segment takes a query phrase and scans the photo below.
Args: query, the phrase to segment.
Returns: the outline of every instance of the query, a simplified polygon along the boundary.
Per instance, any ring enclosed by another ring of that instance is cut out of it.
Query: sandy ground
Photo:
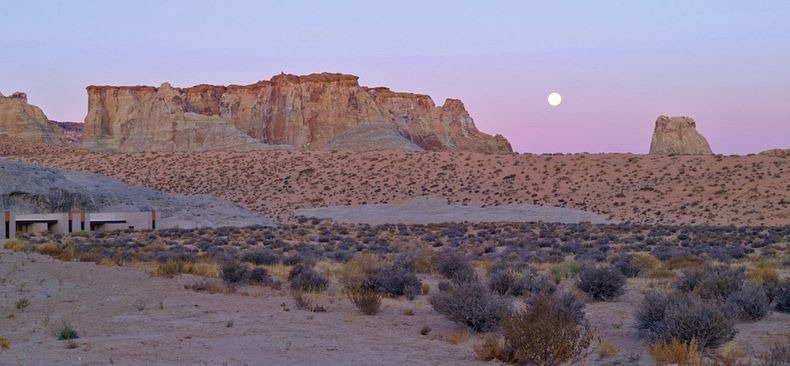
[[[283,151],[236,153],[230,152],[178,153],[98,153],[65,147],[27,144],[4,138],[0,143],[0,156],[56,167],[108,175],[127,183],[182,194],[210,194],[228,200],[282,222],[293,220],[293,209],[343,205],[391,203],[426,195],[446,198],[452,203],[479,203],[487,206],[520,203],[574,208],[638,223],[741,225],[790,225],[790,158],[760,155],[738,156],[657,156],[624,154],[533,155],[529,154],[493,155],[466,153],[410,153],[399,151],[368,152],[364,153]]]
[[[431,198],[419,198],[401,202],[388,204],[378,204],[335,206],[316,208],[298,209],[293,212],[297,216],[312,217],[331,220],[342,223],[358,223],[374,225],[391,224],[419,224],[461,222],[532,222],[577,223],[586,221],[594,224],[613,223],[604,216],[575,209],[523,204],[512,204],[484,207],[473,204],[464,205],[458,204],[448,204],[445,199]]]
[[[45,256],[0,250],[0,335],[9,339],[11,348],[0,352],[1,365],[138,365],[157,364],[180,365],[371,365],[453,365],[476,364],[473,348],[478,335],[454,346],[442,338],[462,329],[431,310],[424,295],[413,301],[385,299],[380,313],[374,316],[363,316],[332,289],[316,301],[327,308],[326,314],[298,310],[286,291],[255,287],[241,288],[237,294],[206,294],[184,289],[183,285],[201,281],[197,277],[183,275],[172,279],[150,276],[140,269],[96,265],[92,263],[61,262]],[[641,292],[631,283],[626,293],[617,302],[588,304],[585,311],[600,337],[616,344],[619,353],[603,360],[593,354],[586,363],[593,365],[624,364],[652,365],[652,361],[633,327],[633,309],[641,300]],[[739,324],[735,342],[753,354],[765,352],[773,343],[790,341],[790,315],[774,313],[760,322]],[[56,331],[65,322],[72,324],[80,335],[77,348],[69,349],[66,341],[57,340]],[[23,310],[15,309],[15,302],[21,298],[30,299],[30,305]],[[426,325],[433,330],[426,336],[420,335],[419,330]],[[635,363],[627,361],[632,354],[641,355]],[[425,281],[436,288],[436,278]],[[405,315],[404,310],[412,310],[415,315]]]
[[[424,298],[414,303],[386,300],[377,316],[360,315],[347,300],[338,296],[333,302],[322,301],[329,312],[314,313],[296,309],[293,300],[274,290],[257,288],[251,296],[199,293],[184,289],[183,285],[198,281],[197,277],[183,276],[172,279],[152,277],[140,270],[83,263],[61,262],[36,254],[21,254],[0,250],[0,333],[11,341],[10,350],[0,351],[0,365],[104,365],[108,364],[129,365],[167,364],[172,365],[286,365],[290,364],[321,365],[337,364],[440,365],[475,364],[474,355],[465,345],[452,345],[442,340],[431,340],[431,335],[451,332],[456,326],[428,309]],[[71,323],[80,334],[77,349],[67,349],[65,341],[58,341],[55,332],[64,322]],[[14,307],[15,302],[23,297],[30,299],[30,305],[21,312]],[[433,329],[429,336],[420,336],[419,331],[426,324]],[[407,316],[402,314],[405,309],[415,309],[415,315]],[[141,312],[137,307],[139,301],[146,305]],[[283,302],[291,311],[283,310]]]

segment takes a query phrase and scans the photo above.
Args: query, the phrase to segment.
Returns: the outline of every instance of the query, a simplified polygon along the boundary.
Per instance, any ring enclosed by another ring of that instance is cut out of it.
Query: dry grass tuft
[[[615,355],[618,351],[615,345],[611,342],[607,340],[600,340],[598,347],[598,355],[600,359],[604,359],[611,356]]]
[[[359,289],[347,290],[346,294],[350,301],[365,315],[375,315],[378,311],[381,304],[381,294],[374,290],[364,289]]]
[[[293,267],[292,265],[287,265],[276,263],[278,264],[266,265],[263,266],[271,276],[275,277],[283,281],[288,281],[288,276]]]
[[[9,340],[5,337],[0,337],[0,350],[6,350],[10,348],[10,344]]]
[[[27,246],[27,243],[24,241],[13,239],[15,240],[10,240],[5,243],[3,247],[5,249],[17,252],[24,250]]]
[[[769,263],[765,261],[758,261],[753,268],[749,270],[747,276],[749,280],[758,285],[762,285],[766,283],[778,282],[780,277],[778,270],[774,266]]]
[[[651,346],[649,352],[659,365],[677,364],[687,366],[702,366],[703,362],[703,358],[696,341],[685,342],[675,339],[665,343],[658,343]]]
[[[484,336],[480,343],[476,344],[473,348],[478,359],[482,361],[503,360],[507,358],[506,353],[507,353],[504,341],[501,336],[494,334],[489,334]]]
[[[722,366],[747,366],[751,364],[748,360],[743,360],[746,356],[746,352],[736,343],[732,342],[725,345],[720,348],[717,353],[716,358],[716,364]]]
[[[61,255],[62,249],[58,244],[49,242],[51,243],[46,243],[35,246],[35,251],[40,254],[45,255],[56,257]]]
[[[466,342],[470,337],[470,332],[464,329],[464,330],[453,331],[446,336],[445,339],[449,344],[455,345]]]
[[[215,263],[199,263],[177,260],[174,261],[158,262],[153,263],[150,271],[151,275],[170,277],[180,274],[189,274],[207,277],[215,278],[219,276],[219,266]]]
[[[376,254],[360,253],[350,259],[336,274],[336,278],[340,284],[347,288],[354,289],[363,287],[371,275],[381,270],[383,266],[382,260]]]
[[[190,285],[184,285],[184,289],[190,289],[197,292],[206,292],[212,294],[223,293],[227,293],[231,291],[227,287],[215,282],[209,281],[200,281],[202,282],[197,282]]]

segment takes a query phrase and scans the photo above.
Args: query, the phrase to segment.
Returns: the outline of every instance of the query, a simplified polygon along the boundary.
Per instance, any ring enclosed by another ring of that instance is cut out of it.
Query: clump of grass
[[[8,241],[3,245],[4,249],[10,250],[16,252],[22,251],[23,250],[28,246],[26,242],[21,240],[15,239],[13,239]]]
[[[70,340],[79,338],[79,336],[77,332],[72,325],[68,324],[69,323],[64,323],[60,329],[58,333],[58,339],[61,340]]]
[[[226,287],[211,281],[202,281],[198,282],[188,285],[184,285],[184,289],[190,289],[197,292],[206,292],[211,294],[222,293],[228,293],[228,288]]]
[[[507,359],[507,351],[503,339],[499,336],[495,334],[489,334],[484,336],[480,343],[476,344],[473,348],[478,360],[484,361],[501,360]]]
[[[558,284],[564,279],[570,278],[581,272],[582,268],[581,264],[575,261],[565,261],[560,263],[553,265],[549,267],[549,274],[551,278],[554,282]]]
[[[365,315],[375,315],[378,311],[381,304],[381,294],[375,290],[361,288],[355,289],[347,290],[347,296],[352,303]]]
[[[759,261],[755,263],[754,268],[750,269],[747,274],[747,278],[754,283],[761,286],[767,283],[775,283],[779,282],[779,274],[776,268],[766,261]]]
[[[0,336],[0,350],[6,350],[10,348],[10,341],[5,337]]]
[[[20,299],[16,301],[15,305],[16,309],[21,310],[19,311],[24,311],[24,309],[30,305],[30,303],[29,299],[25,298],[20,298]]]
[[[219,266],[214,263],[201,263],[179,260],[170,260],[163,262],[155,262],[150,273],[154,275],[168,277],[172,277],[179,274],[190,274],[213,278],[218,277],[219,271]]]
[[[657,343],[651,346],[649,350],[650,355],[661,365],[675,364],[679,365],[696,366],[702,366],[703,360],[702,355],[695,339],[693,339],[687,342],[676,339],[672,339],[667,342]]]
[[[450,344],[455,345],[466,342],[470,337],[470,333],[466,330],[460,330],[458,331],[454,331],[448,334],[444,339]]]
[[[46,243],[35,246],[35,251],[40,254],[45,255],[56,257],[60,256],[62,252],[62,248],[58,244],[49,242],[51,243]]]
[[[615,345],[611,342],[606,340],[601,340],[598,345],[598,355],[600,359],[604,359],[611,356],[615,355],[618,351]]]
[[[313,302],[303,291],[295,290],[291,292],[291,295],[299,309],[308,311],[313,312],[326,312],[326,308],[323,306],[313,304]]]

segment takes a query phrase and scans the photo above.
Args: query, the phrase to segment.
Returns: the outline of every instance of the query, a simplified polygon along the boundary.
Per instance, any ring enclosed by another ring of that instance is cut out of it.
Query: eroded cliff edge
[[[428,95],[394,92],[386,88],[371,88],[358,85],[358,77],[352,75],[323,73],[303,76],[283,74],[275,76],[270,80],[244,86],[234,85],[225,86],[199,85],[188,88],[175,88],[166,83],[159,87],[143,86],[120,87],[112,86],[88,86],[89,108],[83,131],[82,144],[87,149],[105,151],[194,151],[227,149],[240,150],[288,147],[311,150],[331,148],[336,137],[353,127],[369,124],[389,124],[409,142],[429,151],[469,151],[489,153],[511,153],[512,149],[508,141],[500,135],[492,136],[479,131],[460,100],[449,99],[441,106],[436,106]]]

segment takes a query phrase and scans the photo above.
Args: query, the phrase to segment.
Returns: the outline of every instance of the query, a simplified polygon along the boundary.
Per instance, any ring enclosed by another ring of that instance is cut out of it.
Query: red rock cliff
[[[440,108],[426,95],[393,92],[386,88],[360,87],[357,76],[325,73],[302,76],[280,74],[270,80],[244,86],[235,85],[225,86],[199,85],[188,88],[174,88],[165,83],[158,88],[146,86],[119,87],[109,86],[88,86],[89,107],[82,138],[84,147],[95,150],[124,151],[233,149],[240,146],[250,148],[257,143],[263,145],[284,145],[313,150],[324,149],[340,134],[353,127],[366,124],[390,124],[408,140],[426,150],[472,151],[492,153],[508,153],[513,151],[507,140],[500,135],[492,136],[478,131],[461,101],[449,99]]]

